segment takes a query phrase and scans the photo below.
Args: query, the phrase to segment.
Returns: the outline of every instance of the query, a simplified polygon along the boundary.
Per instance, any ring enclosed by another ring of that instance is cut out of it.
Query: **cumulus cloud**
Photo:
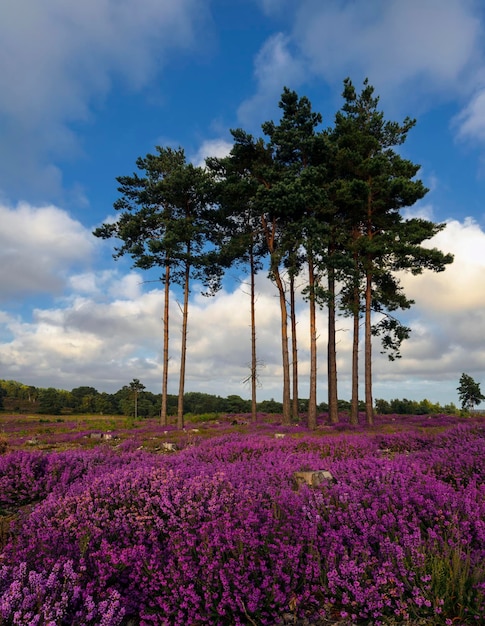
[[[150,292],[134,300],[121,299],[105,302],[83,297],[73,297],[70,302],[64,302],[62,307],[34,310],[31,322],[22,322],[12,317],[6,324],[12,338],[0,345],[0,361],[4,377],[30,381],[39,386],[56,386],[62,388],[90,384],[101,390],[108,388],[116,390],[133,377],[140,377],[139,372],[158,368],[158,354],[155,339],[159,333],[159,294]]]
[[[34,309],[31,320],[0,312],[0,363],[3,377],[24,381],[37,386],[51,386],[66,388],[87,384],[102,390],[114,391],[136,376],[155,392],[159,389],[161,377],[162,326],[163,292],[158,288],[148,290],[137,273],[99,272],[74,274],[69,283],[71,293],[57,299],[51,307]],[[214,299],[202,296],[195,285],[189,315],[187,389],[227,395],[233,393],[247,397],[249,390],[242,381],[248,376],[250,359],[250,301],[245,283],[240,281],[233,291],[221,291]],[[281,352],[278,299],[274,288],[262,272],[257,278],[257,314],[258,358],[261,363],[260,375],[262,397],[279,397],[281,393]],[[181,340],[180,294],[175,290],[171,294],[170,319],[170,357],[169,378],[171,393],[177,393]],[[305,371],[306,336],[301,335],[301,351],[302,371]]]
[[[221,138],[203,141],[196,154],[192,157],[191,161],[197,166],[205,166],[205,160],[209,157],[213,157],[222,158],[228,156],[232,148],[233,144],[226,140]]]
[[[468,140],[485,142],[485,89],[482,89],[475,93],[471,100],[455,118],[451,125],[456,129],[458,137],[463,140]]]
[[[0,361],[2,376],[38,386],[52,386],[69,389],[81,385],[91,385],[101,391],[115,391],[132,379],[137,377],[152,391],[160,390],[161,370],[163,293],[160,285],[145,283],[141,273],[86,269],[71,272],[63,280],[61,293],[48,306],[35,308],[29,317],[0,310]],[[402,360],[391,363],[380,353],[379,341],[374,341],[374,397],[424,397],[444,403],[456,400],[457,382],[462,370],[478,377],[485,372],[485,293],[480,289],[485,271],[485,233],[475,221],[468,219],[462,222],[453,219],[429,244],[455,255],[455,263],[442,273],[427,272],[420,277],[403,276],[404,291],[417,302],[402,321],[412,327],[411,338],[404,344]],[[204,298],[194,284],[189,313],[187,390],[209,392],[225,396],[234,393],[248,398],[250,391],[242,382],[247,377],[250,358],[250,302],[243,275],[233,288],[223,290],[213,298]],[[281,398],[281,350],[279,305],[276,291],[262,271],[257,278],[257,314],[258,359],[262,362],[260,398]],[[64,241],[59,253],[50,238],[49,220],[53,207],[35,211],[30,207],[23,207],[30,225],[39,220],[38,240],[29,241],[35,250],[45,243],[43,267],[46,274],[38,282],[51,288],[53,269],[59,262],[65,267],[87,253],[84,232],[62,212],[55,213],[56,221],[62,220]],[[175,288],[171,294],[170,353],[170,393],[177,393],[181,334],[180,294]],[[338,326],[339,397],[350,398],[351,320],[339,319]],[[302,398],[308,396],[309,348],[308,305],[300,298],[298,308],[299,360]],[[322,310],[318,313],[319,377],[319,402],[326,399],[326,315]],[[24,252],[19,245],[12,257],[12,267],[17,267]],[[0,250],[8,248],[3,241]]]
[[[282,33],[277,33],[267,40],[255,59],[255,66],[254,73],[257,85],[256,92],[253,96],[242,103],[238,110],[238,118],[242,124],[252,126],[256,123],[258,125],[272,115],[275,105],[281,94],[285,85],[293,88],[301,84],[305,74],[302,62],[292,53],[290,45],[290,38]]]
[[[313,0],[308,0],[301,3],[297,16],[294,32],[302,51],[315,72],[331,82],[342,79],[350,70],[363,76],[369,76],[371,82],[378,85],[379,91],[389,91],[419,79],[421,88],[442,91],[450,88],[457,94],[470,77],[471,63],[477,59],[481,35],[480,21],[474,13],[474,3],[454,0],[444,3],[439,0],[410,0],[404,3],[381,0],[371,3],[320,3]]]
[[[472,310],[485,307],[485,292],[481,287],[485,273],[485,233],[478,224],[471,217],[462,222],[451,220],[447,223],[446,228],[438,234],[428,244],[454,256],[454,261],[444,272],[436,274],[425,272],[421,275],[416,277],[404,276],[403,281],[406,291],[424,307],[431,312],[439,313],[445,311],[449,315],[466,310]]]
[[[66,271],[80,264],[88,263],[94,252],[94,243],[92,235],[78,222],[70,217],[67,213],[54,206],[33,207],[25,203],[21,203],[14,208],[0,204],[0,221],[2,225],[0,232],[0,301],[32,293],[59,293],[68,279]]]
[[[127,89],[139,89],[163,67],[168,51],[186,49],[193,44],[196,30],[204,21],[204,9],[197,0],[182,0],[175,2],[168,0],[88,0],[78,3],[65,3],[54,0],[19,0],[6,3],[1,7],[0,34],[0,126],[3,139],[1,153],[3,165],[0,185],[17,180],[20,186],[23,177],[29,176],[31,186],[36,182],[43,192],[60,184],[60,172],[51,162],[56,156],[76,153],[80,148],[69,124],[89,120],[92,110],[109,91],[116,80]]]
[[[425,272],[419,276],[403,275],[402,282],[405,293],[416,302],[404,320],[412,329],[411,338],[403,344],[401,362],[389,364],[383,359],[376,360],[375,377],[385,388],[387,384],[399,382],[399,389],[409,389],[409,397],[413,397],[413,385],[422,391],[420,397],[430,397],[430,389],[436,389],[434,397],[437,401],[441,394],[449,401],[456,401],[456,385],[462,371],[483,376],[485,372],[485,294],[481,287],[485,273],[485,233],[475,221],[469,218],[462,222],[450,219],[445,229],[429,241],[429,245],[454,255],[454,262],[442,273]],[[404,393],[396,394],[392,397],[403,397]]]

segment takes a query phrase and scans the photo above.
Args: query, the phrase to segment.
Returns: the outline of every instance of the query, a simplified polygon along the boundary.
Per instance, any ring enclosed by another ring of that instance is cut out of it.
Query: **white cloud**
[[[205,160],[209,157],[213,157],[222,158],[228,156],[233,146],[231,142],[221,138],[208,140],[203,142],[197,152],[190,160],[197,166],[205,166]]]
[[[473,219],[466,219],[463,223],[456,220],[449,221],[444,230],[430,240],[429,245],[455,256],[454,262],[442,273],[425,272],[419,276],[406,275],[401,278],[406,295],[416,301],[404,322],[412,327],[411,337],[402,345],[402,360],[389,365],[384,358],[376,360],[375,379],[391,397],[427,397],[435,401],[457,401],[456,388],[460,374],[464,371],[474,376],[485,376],[485,293],[481,287],[485,276],[485,233]],[[374,343],[378,351],[378,341]]]
[[[72,291],[79,294],[97,294],[101,293],[101,285],[106,282],[104,278],[110,277],[113,273],[110,271],[106,271],[99,275],[89,272],[74,275],[69,278],[69,285]]]
[[[0,300],[16,296],[34,293],[59,293],[67,280],[66,271],[76,265],[89,263],[94,251],[94,238],[81,224],[70,217],[65,212],[54,206],[33,207],[25,203],[20,203],[15,209],[0,204],[0,221],[2,225],[0,232]]]
[[[71,273],[62,288],[63,296],[48,307],[34,309],[31,318],[0,311],[0,360],[2,377],[16,379],[36,386],[69,388],[90,384],[100,390],[115,391],[132,378],[139,378],[152,391],[160,389],[161,367],[163,294],[161,286],[142,283],[144,275],[134,272],[86,271]],[[468,219],[463,222],[451,221],[430,243],[443,251],[455,254],[455,263],[439,274],[429,272],[417,277],[403,276],[404,291],[417,302],[403,320],[413,328],[411,337],[403,346],[403,359],[390,364],[381,354],[378,339],[374,341],[374,397],[425,397],[444,403],[456,400],[456,382],[463,370],[480,379],[485,373],[485,294],[481,287],[485,273],[485,233],[475,221]],[[250,360],[250,304],[247,287],[241,281],[234,290],[223,290],[214,298],[202,298],[195,284],[189,314],[187,390],[198,390],[225,396],[234,393],[248,397],[249,389],[243,385]],[[258,358],[262,361],[260,398],[281,398],[281,345],[279,304],[275,289],[262,271],[257,278],[257,314]],[[61,212],[50,208],[44,213],[23,207],[30,224],[40,220],[38,239],[30,242],[36,250],[42,241],[45,245],[44,276],[39,280],[47,287],[51,286],[53,268],[59,263],[69,266],[69,250],[82,257],[85,253],[83,236],[73,245],[79,233],[77,225]],[[351,320],[338,320],[338,350],[340,398],[350,397]],[[177,393],[181,316],[177,300],[178,292],[173,292],[171,301],[170,352],[170,392]],[[309,342],[307,304],[300,302],[298,308],[299,358],[302,397],[308,396]],[[319,402],[326,399],[326,314],[318,312],[319,376]],[[51,244],[51,226],[57,219],[61,225],[65,240],[61,261],[57,248]],[[22,258],[23,250],[19,245],[15,255]],[[19,263],[12,255],[13,266]]]
[[[402,211],[402,215],[404,219],[418,218],[430,221],[434,221],[434,209],[432,205],[423,202],[419,202],[411,207],[407,207]]]
[[[269,37],[256,57],[254,74],[256,82],[255,94],[242,103],[238,112],[239,121],[246,126],[256,125],[274,115],[275,105],[284,85],[295,88],[309,81],[324,81],[332,86],[340,85],[344,77],[351,76],[357,86],[367,76],[389,108],[407,113],[410,105],[415,110],[425,110],[440,100],[462,102],[471,96],[478,82],[483,84],[485,77],[483,49],[483,28],[477,3],[472,0],[411,0],[404,2],[390,2],[386,0],[363,2],[304,0],[293,4],[277,0],[260,0],[263,11],[269,15],[285,16],[289,30]],[[463,135],[471,135],[475,129],[484,134],[482,95],[478,93],[464,111],[460,122]]]
[[[159,334],[160,319],[159,315],[160,293],[150,292],[134,300],[117,299],[107,303],[90,298],[74,297],[61,308],[41,309],[34,310],[32,322],[24,322],[11,318],[5,323],[12,338],[0,345],[0,361],[4,377],[30,381],[39,386],[53,386],[61,388],[71,388],[86,383],[102,390],[109,388],[114,392],[128,380],[157,366],[158,355],[156,338]]]
[[[452,126],[457,130],[457,134],[460,139],[468,139],[468,140],[485,142],[485,88],[475,93],[473,97],[466,107],[453,119]]]
[[[109,0],[87,0],[81,3],[60,3],[55,0],[46,0],[40,5],[34,0],[20,0],[3,6],[0,24],[0,56],[4,70],[0,79],[1,94],[0,110],[13,119],[29,124],[33,128],[46,118],[59,120],[84,119],[89,116],[89,105],[92,98],[105,93],[116,74],[135,88],[144,84],[163,63],[165,50],[170,47],[185,48],[192,42],[194,21],[201,16],[195,0],[185,0],[175,3],[165,0],[119,1]]]
[[[285,85],[293,89],[302,83],[305,73],[302,63],[293,54],[290,49],[290,39],[282,33],[278,33],[266,41],[256,58],[254,72],[257,84],[255,95],[241,104],[238,110],[238,118],[243,125],[258,125],[270,117]]]
[[[264,13],[268,15],[277,14],[283,14],[281,13],[289,8],[287,7],[291,7],[291,0],[258,0]]]
[[[417,80],[424,91],[441,92],[451,88],[455,95],[462,89],[470,77],[471,64],[477,60],[481,36],[480,22],[474,12],[475,4],[469,1],[451,0],[444,3],[440,0],[409,0],[405,2],[391,2],[381,0],[371,3],[340,2],[334,3],[321,3],[309,0],[300,4],[294,31],[294,35],[315,72],[331,82],[341,79],[351,71],[352,75],[369,76],[372,83],[377,85],[379,92],[387,92]]]
[[[485,233],[473,219],[469,218],[462,223],[456,220],[448,221],[446,228],[429,241],[429,245],[454,255],[454,262],[442,273],[425,272],[419,276],[404,276],[403,283],[406,292],[428,311],[440,314],[452,315],[456,313],[462,314],[465,310],[474,310],[478,308],[485,308],[485,291],[481,288],[485,275]]]
[[[44,192],[60,185],[60,173],[48,160],[57,156],[76,153],[81,149],[69,125],[73,122],[89,120],[93,109],[105,96],[116,80],[126,89],[140,89],[165,65],[167,51],[185,49],[194,44],[195,29],[204,22],[205,10],[197,0],[87,0],[77,3],[54,0],[19,0],[2,4],[0,11],[0,125],[3,137],[1,154],[4,165],[0,185],[7,179],[20,181],[29,174],[31,188],[35,184]]]

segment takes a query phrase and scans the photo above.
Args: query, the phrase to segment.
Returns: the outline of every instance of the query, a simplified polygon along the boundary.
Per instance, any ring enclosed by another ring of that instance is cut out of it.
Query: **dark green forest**
[[[14,414],[78,415],[89,414],[135,416],[135,391],[132,384],[125,385],[115,393],[98,392],[95,388],[87,386],[76,387],[69,391],[52,388],[43,388],[26,385],[20,382],[11,380],[0,380],[0,410]],[[189,392],[184,395],[184,408],[186,416],[212,413],[229,414],[250,414],[252,401],[234,394],[226,397],[199,392]],[[426,399],[419,401],[403,399],[394,399],[390,401],[379,399],[375,401],[375,411],[380,414],[455,414],[459,411],[454,404],[442,406]],[[136,413],[138,418],[160,417],[161,395],[142,390],[136,392]],[[272,399],[258,402],[257,409],[258,413],[282,414],[282,403]],[[173,417],[177,414],[178,396],[170,393],[167,398],[168,414]],[[350,412],[350,402],[343,400],[338,400],[339,412]],[[299,413],[305,415],[308,410],[308,399],[299,399]],[[328,413],[328,404],[324,402],[318,405],[318,412]],[[365,405],[361,402],[360,409],[365,411]]]

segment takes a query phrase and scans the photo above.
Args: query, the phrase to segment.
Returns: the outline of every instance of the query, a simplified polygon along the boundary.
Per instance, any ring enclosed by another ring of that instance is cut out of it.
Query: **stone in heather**
[[[296,484],[297,488],[302,484],[306,484],[312,487],[316,487],[324,483],[335,483],[336,481],[330,471],[326,470],[315,470],[313,471],[299,471],[294,473],[293,477]]]

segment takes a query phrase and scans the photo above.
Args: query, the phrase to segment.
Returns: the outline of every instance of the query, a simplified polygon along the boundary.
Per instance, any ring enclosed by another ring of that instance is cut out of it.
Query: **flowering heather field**
[[[442,416],[384,417],[371,429],[340,424],[320,427],[312,434],[299,425],[284,427],[261,416],[257,424],[249,424],[244,416],[230,416],[179,433],[147,421],[133,425],[111,422],[95,424],[55,421],[39,423],[31,418],[1,417],[0,442],[4,449],[0,460],[0,625],[84,626],[221,625],[332,624],[485,624],[485,420]],[[335,479],[314,487],[294,484],[295,471],[328,470]],[[168,450],[164,443],[176,443],[176,451]]]

